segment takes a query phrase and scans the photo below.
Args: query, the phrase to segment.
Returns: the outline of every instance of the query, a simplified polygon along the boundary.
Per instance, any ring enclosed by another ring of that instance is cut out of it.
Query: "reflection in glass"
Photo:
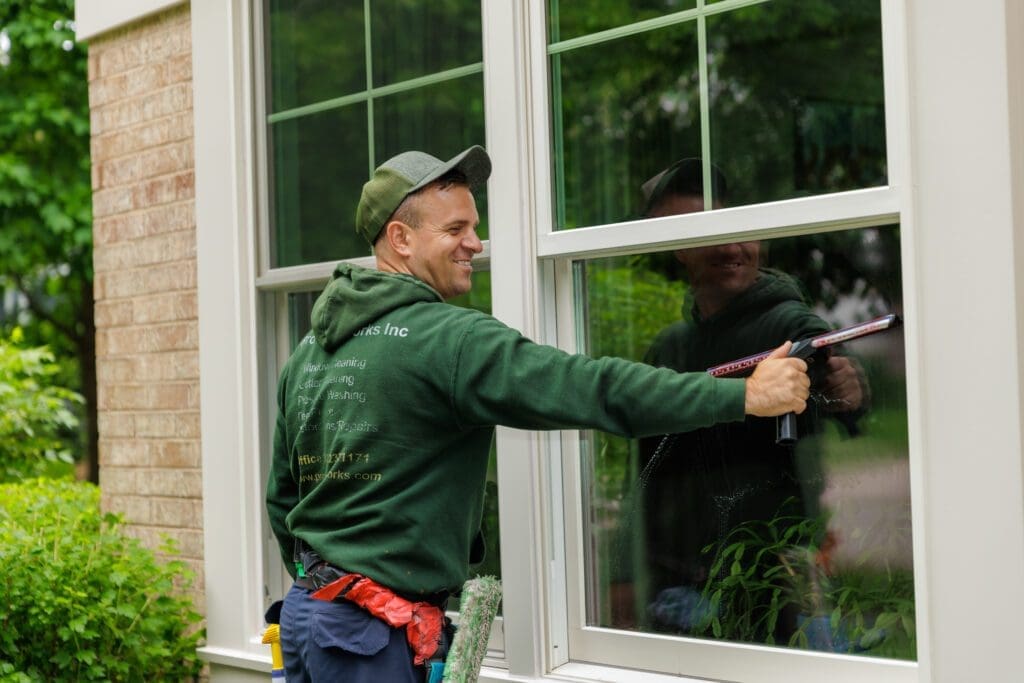
[[[596,432],[584,436],[584,477],[587,561],[588,621],[591,625],[910,660],[917,658],[911,548],[905,377],[902,332],[897,330],[846,343],[836,361],[850,383],[843,390],[828,383],[841,374],[832,364],[818,362],[813,398],[798,427],[801,437],[794,448],[775,445],[775,420],[753,418],[674,436],[631,441]],[[676,369],[695,371],[777,346],[783,341],[901,310],[899,228],[890,226],[756,242],[577,262],[578,299],[589,355],[620,355]],[[732,289],[732,296],[706,297]]]
[[[268,71],[269,109],[273,113],[365,90],[366,77],[363,3],[338,3],[331,0],[270,0],[268,12]]]
[[[374,101],[374,139],[377,164],[408,149],[419,149],[442,159],[448,159],[470,146],[485,144],[483,94],[483,79],[481,73],[467,76],[380,98]],[[478,233],[481,239],[487,239],[487,217],[486,186],[474,192],[481,223]]]
[[[886,185],[887,175],[880,8],[877,0],[775,0],[741,7],[708,6],[679,23],[638,34],[556,51],[550,58],[555,228],[566,229],[636,219],[643,207],[639,189],[644,181],[679,158],[707,155],[729,176],[733,191],[732,206]],[[603,12],[588,13],[594,3],[552,3],[549,22],[571,33],[589,34],[606,24]],[[698,31],[703,25],[707,44],[703,55],[698,48]],[[674,5],[654,14],[668,14],[677,9]],[[702,95],[702,72],[706,74],[706,95]],[[643,9],[654,12],[657,7],[644,3]],[[702,125],[701,108],[708,110]]]
[[[353,228],[355,212],[362,186],[368,177],[366,134],[366,105],[360,104],[275,123],[269,126],[273,153],[273,225],[271,266],[278,267],[320,262],[368,255],[369,247]]]
[[[699,80],[696,23],[689,22],[662,29],[552,56],[553,82],[560,90],[560,96],[554,97],[556,186],[556,227],[571,228],[637,218],[641,209],[640,184],[677,158],[700,155]]]
[[[707,23],[712,155],[733,182],[734,204],[745,204],[883,185],[887,183],[880,7],[878,0],[815,0],[812,12],[806,0],[778,0],[710,16]]]
[[[608,0],[586,2],[575,0],[549,0],[549,13],[550,39],[553,42],[579,37],[657,17],[674,12],[695,8],[696,0]]]
[[[443,1],[425,2],[409,2],[405,0],[375,0],[371,4],[371,13],[373,84],[378,87],[482,61],[481,12],[477,3]]]

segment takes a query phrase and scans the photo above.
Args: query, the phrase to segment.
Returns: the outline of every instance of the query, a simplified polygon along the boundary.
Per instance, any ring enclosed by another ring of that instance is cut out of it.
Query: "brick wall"
[[[190,16],[187,4],[92,40],[89,46],[89,84],[92,134],[92,168],[100,467],[104,508],[127,516],[130,532],[155,549],[163,534],[172,537],[197,574],[197,596],[202,607],[202,520],[193,157],[192,70]]]

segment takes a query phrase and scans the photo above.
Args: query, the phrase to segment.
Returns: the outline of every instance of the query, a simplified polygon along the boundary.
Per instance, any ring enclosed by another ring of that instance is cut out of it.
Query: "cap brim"
[[[453,170],[458,170],[465,176],[471,189],[475,189],[485,184],[491,172],[491,161],[486,151],[480,145],[474,145],[451,159],[430,173],[409,189],[407,193],[412,193],[422,188]]]

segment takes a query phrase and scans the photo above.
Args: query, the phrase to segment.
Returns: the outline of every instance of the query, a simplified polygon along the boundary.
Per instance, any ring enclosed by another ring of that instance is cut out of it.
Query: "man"
[[[279,410],[267,496],[268,514],[286,564],[297,581],[286,597],[281,615],[281,638],[288,681],[422,681],[422,664],[438,654],[442,603],[463,584],[478,541],[487,458],[495,424],[528,429],[593,427],[625,435],[640,436],[695,428],[726,420],[804,410],[808,384],[804,362],[786,357],[784,345],[747,380],[717,380],[702,373],[684,374],[615,359],[594,360],[533,343],[489,315],[443,303],[471,289],[472,258],[483,249],[476,232],[479,220],[472,192],[490,176],[490,160],[482,148],[472,146],[446,163],[421,152],[404,152],[382,164],[363,188],[354,227],[374,247],[377,271],[340,263],[312,311],[312,330],[282,369],[278,392]]]
[[[720,424],[676,435],[671,441],[642,440],[640,466],[645,484],[642,492],[643,544],[638,575],[644,574],[646,590],[638,602],[647,628],[683,634],[699,632],[708,606],[699,597],[708,580],[713,554],[704,549],[723,540],[730,530],[749,520],[769,520],[781,513],[805,517],[817,514],[822,478],[813,439],[794,448],[776,444],[776,421],[749,416],[745,421]],[[830,331],[830,327],[808,308],[796,283],[782,272],[760,267],[761,247],[759,240],[678,250],[674,255],[684,269],[689,288],[684,320],[668,327],[658,334],[645,358],[650,364],[683,372],[697,371],[772,348],[785,340],[800,339]],[[705,210],[702,160],[691,158],[679,161],[643,185],[648,218]],[[823,399],[820,411],[850,417],[860,411],[865,391],[859,370],[847,357],[832,356],[814,390]],[[723,207],[728,191],[725,177],[712,165],[711,182],[715,208]],[[619,625],[632,625],[631,605],[635,597],[616,595]],[[808,435],[818,431],[818,410],[809,410],[800,421],[799,433]],[[770,636],[788,636],[794,625],[783,618]]]

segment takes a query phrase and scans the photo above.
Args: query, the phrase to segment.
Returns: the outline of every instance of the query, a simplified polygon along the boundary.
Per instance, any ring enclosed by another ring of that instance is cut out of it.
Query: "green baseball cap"
[[[363,187],[361,196],[356,212],[356,231],[372,245],[393,213],[406,197],[453,170],[458,170],[465,176],[471,189],[476,189],[485,183],[491,172],[491,162],[486,150],[475,144],[446,162],[420,151],[409,151],[396,155],[377,167],[372,177]]]

